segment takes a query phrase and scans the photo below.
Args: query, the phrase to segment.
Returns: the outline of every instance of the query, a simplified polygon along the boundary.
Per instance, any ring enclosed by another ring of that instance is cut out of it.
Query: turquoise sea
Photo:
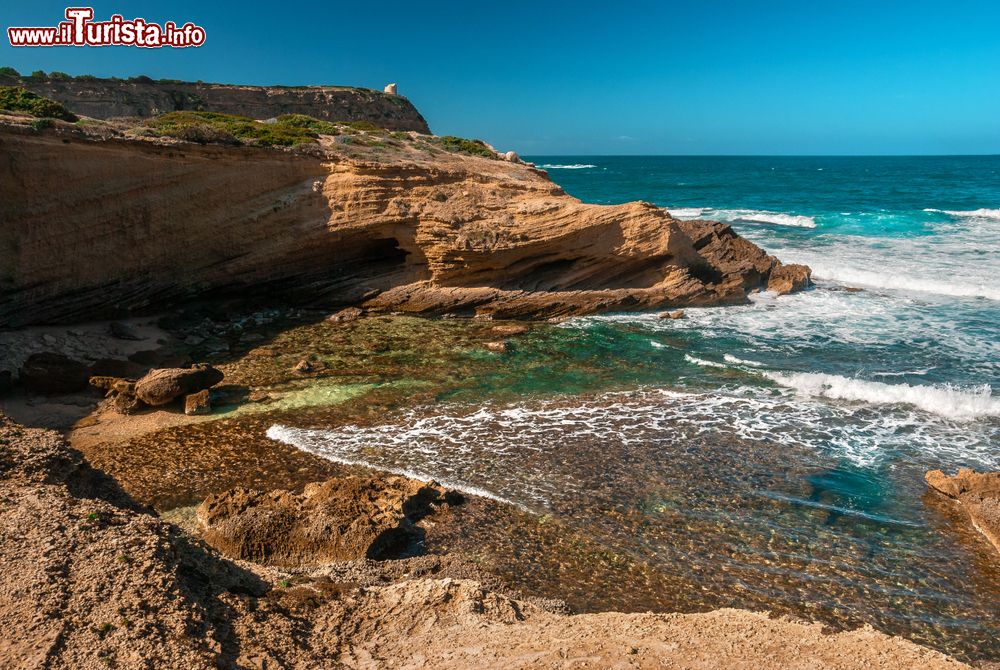
[[[464,380],[430,406],[404,409],[373,425],[302,429],[276,425],[270,435],[327,457],[433,476],[571,523],[618,550],[661,570],[686,600],[669,603],[687,611],[722,606],[776,609],[848,627],[867,623],[970,659],[1000,658],[1000,559],[958,512],[927,492],[922,476],[928,468],[1000,469],[1000,157],[630,157],[530,156],[570,194],[590,203],[653,202],[681,218],[720,219],[783,260],[811,265],[816,288],[793,296],[756,295],[746,306],[690,309],[682,320],[659,320],[655,314],[620,314],[577,319],[524,337],[497,371]],[[606,589],[631,589],[641,604],[641,584],[608,584]]]

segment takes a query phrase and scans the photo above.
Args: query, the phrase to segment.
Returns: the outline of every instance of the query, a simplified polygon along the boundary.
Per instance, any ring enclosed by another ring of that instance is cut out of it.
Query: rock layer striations
[[[294,150],[190,144],[176,141],[116,137],[97,139],[67,125],[40,131],[9,122],[0,128],[0,326],[88,319],[210,295],[262,296],[277,301],[308,299],[325,305],[362,304],[370,310],[536,318],[584,313],[743,302],[752,290],[771,288],[785,293],[809,285],[809,268],[782,264],[720,222],[674,220],[665,209],[641,202],[610,206],[585,204],[563,192],[545,173],[528,165],[427,148],[428,142],[390,140],[358,148],[321,135],[319,144]]]

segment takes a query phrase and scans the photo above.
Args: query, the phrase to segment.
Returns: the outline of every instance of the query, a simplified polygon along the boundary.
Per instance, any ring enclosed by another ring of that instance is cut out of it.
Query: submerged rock
[[[308,358],[302,358],[292,369],[293,372],[301,374],[309,374],[321,370],[324,365],[320,362],[313,361]]]
[[[682,310],[675,310],[677,311],[664,312],[659,314],[658,317],[660,319],[666,319],[675,320],[680,319],[685,317],[685,312]]]
[[[365,313],[360,308],[354,307],[348,307],[337,312],[331,315],[327,318],[328,321],[333,322],[345,323],[354,321],[362,317]]]
[[[152,370],[136,383],[135,395],[147,405],[156,406],[167,404],[180,397],[208,388],[222,381],[224,377],[223,373],[217,369],[206,364],[201,364],[188,368],[171,368]]]
[[[507,353],[509,350],[509,346],[507,342],[499,341],[494,341],[492,342],[487,342],[485,345],[486,349],[492,352],[497,353]]]
[[[1000,472],[981,473],[962,467],[955,476],[949,476],[939,470],[928,471],[925,476],[926,483],[934,490],[957,501],[968,514],[975,527],[1000,551]]]
[[[491,331],[493,334],[501,336],[514,336],[524,334],[530,332],[530,327],[520,324],[503,324],[492,327]]]
[[[412,552],[411,546],[423,535],[414,524],[443,505],[459,502],[462,497],[432,482],[423,482],[395,476],[375,477],[350,476],[307,485],[301,494],[280,490],[268,492],[239,488],[208,497],[198,509],[198,518],[206,541],[227,556],[277,565],[293,566],[362,558],[379,559],[392,558]]]

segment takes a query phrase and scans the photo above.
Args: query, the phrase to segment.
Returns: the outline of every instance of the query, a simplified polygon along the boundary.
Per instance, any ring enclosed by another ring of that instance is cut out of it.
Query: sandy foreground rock
[[[224,559],[204,543],[139,508],[108,478],[92,468],[54,432],[24,428],[0,417],[0,631],[0,668],[121,668],[549,668],[966,668],[938,653],[867,628],[826,636],[819,627],[732,609],[693,615],[560,614],[536,602],[505,597],[469,579],[414,578],[421,560],[340,562],[293,575],[260,565]],[[394,584],[370,577],[384,566],[402,565]]]

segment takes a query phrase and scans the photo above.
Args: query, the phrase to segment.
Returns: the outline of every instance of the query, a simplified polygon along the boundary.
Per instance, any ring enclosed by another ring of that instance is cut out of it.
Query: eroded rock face
[[[0,263],[13,269],[13,280],[0,287],[0,326],[69,319],[186,299],[193,295],[267,295],[269,299],[308,299],[314,304],[355,304],[374,312],[438,313],[534,319],[596,312],[650,310],[681,306],[741,303],[755,290],[793,291],[808,285],[808,267],[786,266],[720,222],[674,220],[666,210],[641,202],[611,206],[587,205],[564,193],[544,172],[527,165],[455,153],[428,152],[404,141],[381,155],[348,148],[327,137],[309,152],[118,139],[97,141],[61,127],[42,133],[0,124],[0,145],[11,160],[0,163],[0,199],[7,207],[7,221],[0,231]]]
[[[295,566],[364,558],[377,559],[392,558],[406,554],[422,534],[414,523],[444,505],[459,503],[462,497],[432,482],[422,482],[400,477],[366,477],[350,476],[307,485],[301,494],[283,491],[264,492],[241,488],[208,497],[197,510],[206,542],[230,557],[276,565]]]
[[[214,367],[201,363],[190,368],[168,368],[152,370],[135,383],[134,392],[135,396],[147,405],[158,406],[167,404],[178,398],[209,388],[222,381],[224,377],[223,373]]]
[[[955,476],[949,476],[939,470],[933,470],[926,473],[925,480],[931,488],[940,493],[958,501],[968,514],[976,528],[1000,551],[1000,472],[981,473],[962,467]]]

